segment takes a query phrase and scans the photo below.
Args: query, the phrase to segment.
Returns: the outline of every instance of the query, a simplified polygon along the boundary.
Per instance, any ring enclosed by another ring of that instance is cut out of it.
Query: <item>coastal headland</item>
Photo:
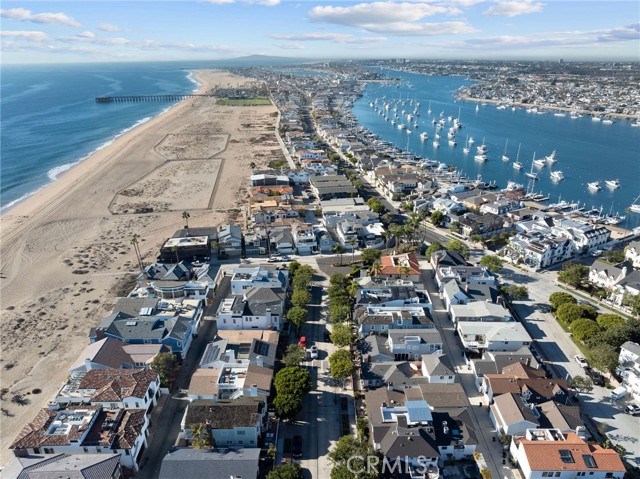
[[[12,453],[7,448],[25,424],[31,421],[68,376],[68,368],[87,344],[89,330],[109,314],[117,296],[127,294],[137,272],[131,240],[134,234],[139,235],[139,246],[147,264],[153,262],[160,245],[184,224],[182,211],[189,210],[191,226],[205,226],[241,221],[252,163],[259,168],[284,157],[275,137],[277,110],[273,105],[231,106],[218,105],[215,97],[188,98],[150,121],[124,135],[73,168],[59,179],[9,211],[1,219],[1,243],[2,251],[0,285],[2,324],[0,368],[2,393],[0,420],[0,463],[5,464]],[[195,75],[200,84],[199,93],[208,92],[221,84],[232,89],[251,80],[227,72],[200,69]],[[23,401],[11,401],[16,394],[22,396]]]

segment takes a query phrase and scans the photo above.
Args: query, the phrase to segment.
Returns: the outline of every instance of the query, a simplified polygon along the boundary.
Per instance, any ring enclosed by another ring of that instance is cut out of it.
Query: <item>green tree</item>
[[[288,266],[289,274],[292,281],[295,276],[297,271],[300,267],[301,265],[300,263],[296,261],[295,261],[290,262]]]
[[[311,387],[311,379],[308,371],[299,367],[285,367],[276,374],[274,381],[275,388],[277,393],[285,393],[301,397],[309,391]]]
[[[273,403],[278,416],[284,419],[288,419],[294,417],[302,408],[302,396],[298,396],[290,393],[278,393],[275,398]]]
[[[354,366],[352,361],[350,351],[342,349],[333,353],[329,358],[330,370],[331,376],[335,379],[342,381],[352,375],[354,370]]]
[[[349,325],[345,323],[334,323],[333,326],[332,331],[330,335],[331,342],[336,345],[340,347],[344,347],[349,346],[354,343],[355,338],[353,334]]]
[[[458,235],[461,231],[461,225],[458,221],[454,221],[450,224],[449,229],[449,231],[453,233],[458,233]]]
[[[502,288],[503,292],[507,294],[511,299],[516,300],[523,300],[527,298],[529,294],[528,290],[526,286],[510,285]]]
[[[625,325],[625,320],[621,316],[614,314],[601,314],[597,316],[596,321],[597,323],[602,329],[607,330],[613,327],[619,327]]]
[[[590,393],[593,389],[593,382],[590,378],[578,375],[572,378],[570,382],[571,387],[579,391],[579,392],[583,392]]]
[[[624,261],[625,259],[625,252],[621,250],[612,250],[614,249],[606,251],[602,254],[605,260],[613,264],[618,264]]]
[[[329,303],[329,318],[332,323],[337,323],[346,321],[350,321],[351,316],[352,312],[352,307],[348,299],[345,298],[341,300],[335,300]]]
[[[296,344],[291,344],[287,346],[287,347],[283,356],[282,360],[286,368],[287,367],[295,367],[300,365],[304,361],[306,354],[303,348],[301,348]]]
[[[373,263],[381,258],[382,252],[375,249],[367,248],[362,250],[360,258],[364,264],[369,265],[373,264]]]
[[[587,341],[596,335],[600,332],[600,328],[596,322],[590,319],[585,318],[581,318],[572,322],[570,328],[572,333],[574,337],[580,341]]]
[[[275,466],[267,475],[267,479],[303,479],[303,474],[298,464],[290,463],[285,463]]]
[[[556,316],[560,322],[567,326],[571,325],[575,321],[582,318],[589,318],[591,311],[594,308],[588,306],[568,303],[566,303],[559,306],[556,312]]]
[[[489,271],[497,273],[503,269],[504,262],[501,258],[495,255],[487,255],[482,257],[480,261],[480,265],[485,266]]]
[[[585,281],[588,276],[589,272],[589,268],[587,266],[580,264],[574,264],[570,263],[565,265],[562,271],[558,273],[558,280],[564,283],[577,288],[579,286]]]
[[[297,306],[293,306],[295,307],[290,308],[286,315],[287,319],[299,329],[306,321],[307,319],[308,312],[306,308]]]
[[[622,304],[630,308],[631,312],[634,316],[640,316],[640,295],[633,295],[629,293],[624,293]]]
[[[555,292],[550,295],[549,300],[553,310],[558,310],[559,306],[566,303],[577,304],[576,298],[568,293],[562,292]]]
[[[183,211],[182,216],[182,217],[185,221],[185,228],[187,228],[189,227],[188,222],[190,215],[188,211]]]
[[[311,266],[307,265],[302,265],[297,268],[294,276],[292,282],[294,289],[306,289],[311,283],[313,279],[313,275],[315,274],[315,270]]]
[[[342,265],[342,256],[346,250],[340,243],[335,243],[332,248],[333,253],[339,255],[339,264]]]
[[[475,235],[471,235],[469,239],[473,242],[476,243],[481,243],[483,242],[483,238],[482,236],[478,234],[473,234]]]
[[[191,444],[194,448],[199,449],[210,448],[213,444],[213,439],[210,431],[205,424],[193,424],[189,426],[192,435]]]
[[[430,221],[434,226],[439,227],[444,223],[445,217],[444,213],[438,210],[434,210],[430,216]]]
[[[465,243],[460,240],[455,239],[448,242],[446,246],[446,250],[456,252],[459,254],[466,260],[468,260],[470,255],[469,247]]]
[[[386,212],[386,208],[378,198],[372,197],[367,202],[367,204],[372,211],[377,214],[380,215],[384,214]]]
[[[375,278],[377,278],[382,272],[382,266],[380,262],[379,261],[375,261],[371,266],[369,270],[369,274]]]
[[[306,309],[308,305],[311,301],[311,293],[306,289],[295,288],[293,292],[291,299],[293,306],[296,307]]]
[[[434,242],[426,249],[425,254],[428,258],[429,257],[434,253],[441,250],[443,250],[446,248],[438,242]]]
[[[151,363],[151,368],[159,374],[162,387],[168,387],[169,381],[176,365],[176,359],[173,353],[166,352],[168,353],[158,353],[154,358]]]
[[[589,360],[592,366],[599,370],[604,371],[614,372],[618,364],[619,352],[608,344],[602,342],[590,347]]]
[[[331,479],[378,479],[380,472],[378,466],[369,468],[367,466],[368,463],[373,465],[375,461],[367,461],[367,457],[372,457],[377,456],[370,444],[365,440],[349,435],[340,438],[333,449],[329,452],[328,456],[333,465],[331,473]],[[358,471],[357,473],[351,471]]]

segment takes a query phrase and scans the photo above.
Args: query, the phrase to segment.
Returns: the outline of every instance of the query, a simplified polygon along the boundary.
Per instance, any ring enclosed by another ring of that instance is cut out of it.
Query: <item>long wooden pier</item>
[[[136,95],[114,96],[99,96],[95,98],[95,102],[103,104],[110,103],[128,103],[132,102],[136,103],[143,102],[163,102],[180,101],[188,98],[203,97],[210,97],[215,96],[210,94],[164,94],[162,95]]]

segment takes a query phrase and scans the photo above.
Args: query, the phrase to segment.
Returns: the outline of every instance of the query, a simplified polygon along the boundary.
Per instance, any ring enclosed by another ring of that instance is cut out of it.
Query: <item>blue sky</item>
[[[640,3],[635,0],[623,1],[574,0],[568,1],[507,0],[503,1],[464,0],[356,1],[332,0],[325,2],[270,0],[120,1],[3,2],[1,12],[2,63],[44,63],[159,60],[215,60],[255,54],[307,58],[428,58],[455,59],[540,59],[640,61]]]

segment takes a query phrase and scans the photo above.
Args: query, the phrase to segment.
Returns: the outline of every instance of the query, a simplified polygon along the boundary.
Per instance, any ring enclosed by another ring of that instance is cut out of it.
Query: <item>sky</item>
[[[497,0],[407,0],[359,1],[329,0],[324,2],[308,1],[268,0],[95,1],[84,0],[51,2],[3,1],[0,16],[1,60],[4,64],[180,60],[220,60],[251,55],[265,55],[314,59],[383,58],[546,60],[582,61],[587,60],[640,61],[640,3],[636,0],[613,1],[603,0]]]

